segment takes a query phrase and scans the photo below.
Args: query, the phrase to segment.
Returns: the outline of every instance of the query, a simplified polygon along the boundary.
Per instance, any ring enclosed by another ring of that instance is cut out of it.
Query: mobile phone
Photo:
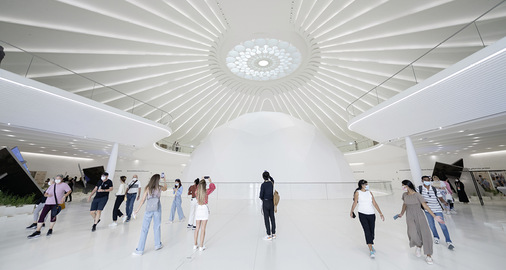
[[[355,218],[356,218],[356,215],[353,211],[352,213],[352,217]]]
[[[161,176],[162,179],[163,177],[164,179],[165,175],[162,171]]]
[[[395,220],[399,218],[399,214],[397,214],[392,218]]]
[[[208,176],[204,176],[204,179],[208,179],[210,177]]]

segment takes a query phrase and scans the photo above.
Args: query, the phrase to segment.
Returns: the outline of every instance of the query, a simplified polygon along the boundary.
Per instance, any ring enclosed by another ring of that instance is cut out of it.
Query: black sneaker
[[[96,224],[93,224],[91,232],[92,230],[92,232],[96,231]]]
[[[29,226],[25,228],[27,229],[35,229],[37,227],[37,223],[33,223]]]
[[[28,236],[27,238],[29,239],[36,238],[40,237],[41,232],[39,231],[35,231],[35,232]]]
[[[47,236],[51,236],[53,232],[52,228],[51,230],[50,228],[47,233]]]

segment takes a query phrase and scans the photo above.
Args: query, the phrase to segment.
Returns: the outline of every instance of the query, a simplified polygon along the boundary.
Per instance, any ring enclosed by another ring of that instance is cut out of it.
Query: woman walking
[[[421,205],[436,221],[444,225],[444,221],[440,217],[435,215],[428,206],[420,193],[417,193],[415,188],[411,181],[407,180],[402,180],[402,189],[406,192],[401,196],[404,202],[402,208],[401,213],[395,216],[394,219],[401,218],[406,211],[406,217],[407,229],[410,247],[416,246],[415,253],[417,257],[421,257],[421,247],[423,246],[426,257],[426,262],[429,264],[433,264],[433,260],[431,256],[433,252],[433,247],[432,236],[424,213],[421,209]]]
[[[273,202],[274,195],[274,179],[270,175],[269,171],[264,171],[262,175],[264,182],[261,186],[259,198],[262,200],[262,209],[264,217],[264,221],[267,235],[263,238],[266,240],[271,240],[276,238],[276,227],[274,211],[274,200]]]
[[[174,221],[176,209],[179,217],[180,222],[184,220],[184,214],[182,208],[182,201],[181,197],[183,190],[180,179],[176,179],[175,181],[175,185],[173,189],[173,194],[175,194],[175,196],[172,205],[169,219],[169,223],[173,223]]]
[[[109,226],[113,227],[118,225],[117,224],[117,219],[118,217],[122,217],[124,215],[120,210],[119,208],[125,199],[126,188],[126,176],[121,176],[120,179],[121,184],[120,185],[118,190],[116,194],[116,198],[114,206],[112,215],[113,221]]]
[[[209,176],[204,176],[204,179],[200,180],[200,181],[197,187],[197,203],[198,203],[196,211],[196,229],[194,233],[194,245],[193,249],[196,250],[198,247],[200,251],[205,250],[204,242],[207,222],[209,218],[209,214],[210,212],[208,206],[208,197],[216,188],[214,184]],[[202,230],[200,236],[200,248],[198,245],[198,236],[200,230]],[[206,187],[206,178],[210,182],[208,190]]]
[[[55,183],[49,187],[44,194],[46,201],[38,220],[36,231],[27,237],[30,239],[39,237],[41,233],[41,229],[47,214],[51,211],[50,227],[47,233],[47,237],[52,235],[54,226],[56,222],[57,210],[58,204],[63,204],[65,198],[69,196],[72,191],[67,184],[62,182],[63,175],[58,175],[55,179]]]
[[[147,203],[144,215],[140,238],[138,245],[136,249],[133,253],[133,255],[142,255],[144,252],[146,240],[149,229],[150,223],[153,218],[153,225],[155,249],[156,250],[163,248],[161,241],[161,205],[160,200],[161,192],[167,190],[167,185],[163,177],[164,186],[160,186],[160,174],[156,174],[152,176],[145,189],[143,196],[139,205],[135,211],[135,214],[137,214],[144,203],[147,199]]]
[[[358,204],[359,219],[364,231],[366,242],[369,248],[371,258],[375,258],[375,253],[376,251],[373,246],[374,242],[375,232],[375,223],[376,217],[374,209],[375,207],[379,214],[380,212],[380,217],[384,222],[384,217],[378,205],[375,200],[373,194],[369,190],[369,186],[367,181],[362,179],[358,183],[358,187],[354,193],[354,201],[350,213],[350,217],[353,218],[355,217],[354,213],[353,213],[356,206]]]
[[[469,203],[469,200],[467,195],[465,191],[465,186],[458,178],[456,179],[455,180],[455,185],[457,190],[459,201],[463,203]]]
[[[187,228],[191,228],[194,230],[196,229],[196,225],[195,214],[197,206],[197,200],[196,195],[197,187],[199,183],[199,178],[198,178],[194,180],[194,185],[190,186],[188,190],[188,195],[191,195],[190,208],[190,212],[189,217],[188,224]]]

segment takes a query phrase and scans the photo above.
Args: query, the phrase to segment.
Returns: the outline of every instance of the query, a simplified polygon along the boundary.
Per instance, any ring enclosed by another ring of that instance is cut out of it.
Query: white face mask
[[[369,189],[369,185],[366,185],[365,188],[366,191],[370,190]]]
[[[61,179],[56,179],[55,182],[57,184],[59,184],[61,181]]]
[[[175,185],[176,187],[180,185],[178,184],[177,182]]]
[[[136,178],[132,178],[133,181],[134,179],[134,181],[138,179]]]
[[[407,187],[403,186],[402,189],[405,193],[406,192],[408,191]]]
[[[107,177],[103,176],[102,175],[101,180],[105,180],[106,178]]]
[[[429,186],[430,186],[431,182],[429,181],[423,181],[424,185]]]

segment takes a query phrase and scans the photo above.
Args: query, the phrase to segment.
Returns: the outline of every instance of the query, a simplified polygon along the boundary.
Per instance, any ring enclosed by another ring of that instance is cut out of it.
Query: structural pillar
[[[114,143],[111,152],[108,162],[106,170],[109,174],[109,180],[110,178],[113,182],[114,181],[114,177],[118,155],[118,143]]]
[[[422,174],[417,155],[413,144],[412,141],[408,135],[406,138],[405,136],[405,141],[408,159],[411,173],[412,177],[412,181],[415,186],[416,187],[422,184],[421,179]]]

